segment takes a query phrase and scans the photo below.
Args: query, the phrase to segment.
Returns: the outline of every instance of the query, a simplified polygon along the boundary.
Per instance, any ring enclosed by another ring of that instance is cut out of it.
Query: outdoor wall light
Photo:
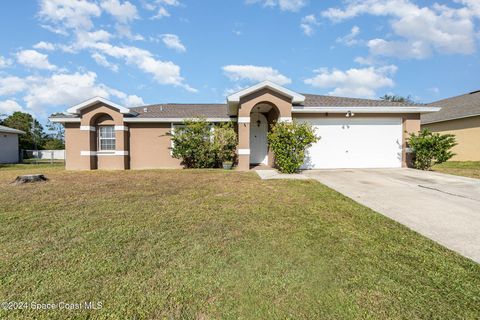
[[[347,118],[355,116],[355,114],[350,111],[349,110],[346,114],[346,116]]]

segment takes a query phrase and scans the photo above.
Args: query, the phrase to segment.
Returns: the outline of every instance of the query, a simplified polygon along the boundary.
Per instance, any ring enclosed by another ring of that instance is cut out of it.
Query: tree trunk
[[[31,174],[33,175],[29,175],[17,176],[17,177],[14,182],[11,183],[18,185],[19,184],[29,183],[42,182],[49,180],[42,174]]]

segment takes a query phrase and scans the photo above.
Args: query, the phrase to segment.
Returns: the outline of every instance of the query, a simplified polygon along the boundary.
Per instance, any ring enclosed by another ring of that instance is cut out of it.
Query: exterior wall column
[[[243,171],[248,171],[250,167],[250,116],[246,117],[238,117],[238,133],[239,141],[237,150],[238,160],[238,164],[237,169]]]

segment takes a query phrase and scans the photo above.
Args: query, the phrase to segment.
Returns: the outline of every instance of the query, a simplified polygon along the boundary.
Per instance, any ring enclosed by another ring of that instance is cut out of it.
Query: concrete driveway
[[[315,179],[362,204],[392,219],[397,221],[427,237],[475,261],[480,263],[480,180],[438,173],[421,171],[410,169],[344,169],[342,170],[319,170],[303,171],[304,175]]]

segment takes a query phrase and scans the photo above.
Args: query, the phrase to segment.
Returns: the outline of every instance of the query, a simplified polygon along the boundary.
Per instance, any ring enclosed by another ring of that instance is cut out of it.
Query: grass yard
[[[434,166],[433,170],[444,173],[475,178],[480,179],[480,161],[449,161],[442,164]]]
[[[478,319],[480,312],[480,265],[464,258],[314,181],[261,181],[254,173],[174,170],[110,172],[66,172],[58,167],[27,168],[22,166],[0,169],[0,301],[60,303],[102,302],[102,308],[97,310],[0,310],[0,318],[70,319],[74,318],[107,319],[376,319]],[[46,183],[16,186],[8,185],[18,174],[42,172],[51,179]]]

